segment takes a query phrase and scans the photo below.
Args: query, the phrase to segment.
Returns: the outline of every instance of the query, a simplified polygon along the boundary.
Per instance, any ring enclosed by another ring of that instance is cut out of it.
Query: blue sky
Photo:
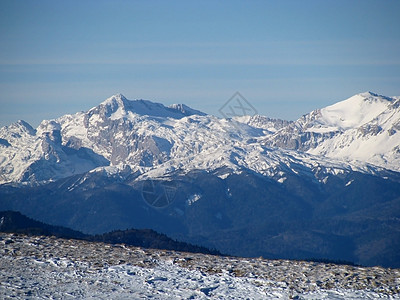
[[[0,127],[22,118],[36,127],[40,121],[91,108],[113,94],[122,93],[129,99],[146,99],[166,104],[183,103],[211,114],[219,115],[218,110],[237,90],[263,115],[293,120],[310,111],[347,98],[359,92],[370,91],[389,96],[400,95],[400,27],[398,21],[400,1],[192,1],[8,1],[0,0]]]

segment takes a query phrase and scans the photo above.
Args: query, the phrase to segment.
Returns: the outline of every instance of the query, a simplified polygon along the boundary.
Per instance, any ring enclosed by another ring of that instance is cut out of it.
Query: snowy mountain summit
[[[145,176],[161,176],[178,169],[192,170],[196,169],[213,170],[224,167],[237,171],[244,168],[278,179],[285,177],[276,174],[284,172],[282,165],[292,170],[291,164],[300,165],[308,169],[320,165],[344,169],[371,170],[375,166],[396,171],[400,171],[400,97],[389,98],[369,92],[359,94],[325,108],[313,111],[294,122],[270,119],[262,116],[241,117],[230,120],[216,118],[182,104],[164,105],[145,100],[130,101],[120,94],[114,95],[90,110],[42,122],[36,130],[22,120],[0,129],[0,183],[17,183],[34,184],[51,181],[103,167],[115,167],[126,170],[126,167]]]
[[[107,99],[95,107],[85,112],[80,112],[73,115],[66,115],[57,119],[48,121],[43,120],[36,130],[23,120],[0,129],[0,183],[16,182],[34,184],[52,181],[75,174],[87,172],[100,166],[112,166],[118,164],[132,164],[134,168],[152,163],[141,156],[141,151],[145,157],[147,152],[161,159],[162,153],[170,144],[164,139],[151,135],[152,128],[173,120],[178,120],[194,114],[201,116],[206,115],[183,104],[177,104],[166,107],[161,104],[145,100],[128,100],[120,93]],[[128,153],[133,147],[137,153],[131,153],[128,160]],[[159,145],[164,149],[157,149]]]
[[[324,108],[315,110],[274,134],[265,138],[266,145],[303,151],[310,154],[340,159],[349,162],[366,162],[378,166],[396,171],[400,171],[400,97],[386,97],[369,92],[356,95],[345,100]]]
[[[193,109],[183,104],[174,104],[168,107],[166,107],[160,103],[156,103],[146,100],[136,100],[132,101],[127,99],[121,94],[117,94],[104,101],[98,106],[88,111],[91,113],[95,113],[103,115],[112,119],[128,118],[132,118],[136,115],[166,118],[174,118],[178,119],[187,116],[195,114],[202,115],[206,115],[203,113]]]

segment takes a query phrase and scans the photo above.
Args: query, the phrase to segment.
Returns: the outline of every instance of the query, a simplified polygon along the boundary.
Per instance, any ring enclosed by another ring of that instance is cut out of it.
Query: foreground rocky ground
[[[297,261],[257,259],[213,256],[209,255],[147,249],[81,241],[0,233],[0,298],[6,299],[17,298],[88,298],[167,299],[285,299],[289,298],[302,299],[374,299],[379,298],[400,299],[400,269],[370,268]]]

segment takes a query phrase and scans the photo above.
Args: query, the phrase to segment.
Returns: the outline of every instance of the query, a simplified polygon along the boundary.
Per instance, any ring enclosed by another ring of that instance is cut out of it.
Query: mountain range
[[[315,110],[293,122],[260,116],[239,116],[229,119],[215,117],[181,104],[166,106],[146,100],[129,100],[120,94],[114,95],[90,110],[43,121],[36,129],[22,120],[0,129],[0,210],[19,210],[28,216],[50,224],[65,226],[91,234],[129,228],[150,228],[180,240],[216,249],[223,253],[244,256],[262,256],[270,258],[320,259],[345,260],[364,265],[400,266],[400,157],[400,97],[388,97],[366,92],[324,108]]]

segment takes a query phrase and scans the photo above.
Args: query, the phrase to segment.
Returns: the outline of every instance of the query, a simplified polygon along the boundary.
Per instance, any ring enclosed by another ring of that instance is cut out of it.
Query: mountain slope
[[[0,211],[0,232],[11,233],[26,234],[31,235],[54,236],[61,238],[68,238],[83,239],[88,236],[78,231],[75,231],[68,228],[46,224],[42,222],[36,221],[21,214],[21,213],[13,211]]]
[[[0,297],[5,299],[10,298],[28,298],[41,299],[54,298],[115,299],[224,299],[229,300],[256,299],[399,299],[400,290],[398,280],[400,273],[399,269],[370,268],[299,261],[277,260],[268,260],[261,258],[226,257],[138,248],[129,246],[112,246],[102,243],[90,243],[83,241],[37,237],[18,236],[0,233]]]
[[[281,183],[250,171],[223,176],[228,170],[218,170],[211,172],[198,170],[187,173],[174,173],[163,179],[114,178],[95,172],[59,180],[42,186],[17,188],[9,186],[0,186],[0,209],[16,210],[47,223],[61,225],[88,233],[101,233],[124,228],[150,228],[179,240],[217,250],[223,253],[241,256],[261,256],[271,258],[309,259],[321,258],[350,261],[364,265],[377,265],[397,267],[400,259],[397,249],[400,245],[400,222],[398,218],[400,205],[400,180],[386,179],[357,172],[330,174],[324,174],[321,181],[300,174],[288,173],[286,179]],[[173,187],[174,194],[165,199],[170,201],[165,205],[153,205],[145,195],[143,189],[149,184]]]
[[[361,161],[396,171],[400,171],[400,98],[390,98],[369,92],[356,95],[348,99],[322,109],[309,113],[287,127],[280,130],[271,136],[267,136],[264,141],[265,145],[287,149],[300,150],[315,155],[339,159],[348,162]]]
[[[0,232],[42,236],[54,236],[60,238],[76,239],[94,242],[99,242],[111,244],[122,244],[139,247],[190,252],[195,253],[199,253],[221,255],[218,251],[214,251],[201,247],[173,240],[163,234],[159,234],[153,230],[148,229],[136,230],[138,229],[119,230],[93,236],[84,234],[80,232],[64,227],[51,225],[36,221],[18,212],[12,211],[0,211]]]
[[[55,180],[76,174],[80,174],[89,171],[94,168],[108,164],[107,160],[96,154],[90,148],[80,147],[76,149],[62,145],[59,124],[53,121],[43,121],[36,131],[28,124],[22,120],[7,127],[0,128],[0,136],[4,142],[0,147],[0,183],[16,182],[34,184]]]

